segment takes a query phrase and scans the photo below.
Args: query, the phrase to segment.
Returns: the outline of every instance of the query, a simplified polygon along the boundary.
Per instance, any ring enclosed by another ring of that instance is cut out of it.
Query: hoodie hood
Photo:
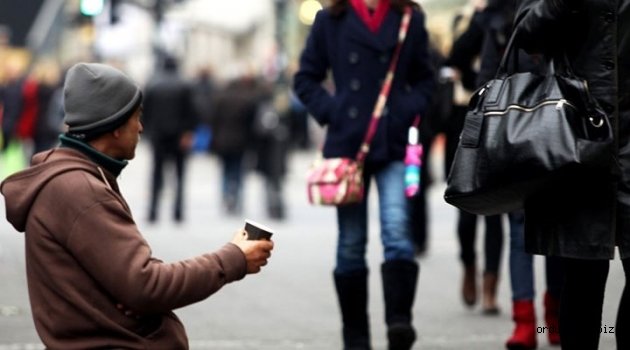
[[[102,172],[97,165],[84,155],[76,150],[63,148],[58,148],[36,154],[32,159],[31,167],[7,177],[0,185],[0,192],[4,196],[7,220],[12,224],[14,228],[20,232],[24,232],[28,216],[32,206],[41,191],[49,181],[59,175],[69,171],[82,170],[93,174],[98,177],[102,177],[103,181],[108,183]]]

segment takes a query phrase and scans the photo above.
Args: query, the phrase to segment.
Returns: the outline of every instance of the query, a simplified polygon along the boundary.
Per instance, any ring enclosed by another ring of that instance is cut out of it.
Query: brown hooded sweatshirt
[[[238,247],[229,243],[216,252],[173,263],[165,263],[152,257],[151,249],[138,230],[127,204],[120,193],[115,177],[81,152],[68,148],[58,148],[36,155],[30,168],[9,177],[0,185],[0,191],[5,196],[7,220],[20,232],[25,232],[26,264],[29,295],[36,329],[44,344],[51,349],[125,348],[130,349],[188,349],[188,342],[184,327],[171,310],[205,299],[227,283],[243,278],[246,273],[245,257]],[[130,317],[116,307],[120,303],[140,316]]]

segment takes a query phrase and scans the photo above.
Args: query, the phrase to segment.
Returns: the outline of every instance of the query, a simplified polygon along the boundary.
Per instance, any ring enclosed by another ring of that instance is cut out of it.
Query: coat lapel
[[[372,33],[354,10],[350,8],[348,9],[347,22],[347,32],[350,40],[369,47],[380,52],[390,50],[396,45],[398,33],[398,28],[400,24],[401,16],[391,8],[381,26],[376,33]]]
[[[390,10],[378,31],[377,34],[378,39],[386,49],[391,49],[397,44],[398,38],[399,29],[402,17],[399,13],[392,9]]]

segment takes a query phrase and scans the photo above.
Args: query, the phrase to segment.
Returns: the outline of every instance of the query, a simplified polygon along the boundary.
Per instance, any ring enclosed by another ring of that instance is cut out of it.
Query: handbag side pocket
[[[460,138],[460,142],[462,147],[471,148],[477,148],[479,145],[484,117],[481,111],[474,110],[468,112],[465,118],[464,124]]]

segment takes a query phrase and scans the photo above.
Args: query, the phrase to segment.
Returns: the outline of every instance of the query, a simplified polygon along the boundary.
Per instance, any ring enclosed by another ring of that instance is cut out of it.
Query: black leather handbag
[[[471,99],[458,146],[448,178],[444,197],[447,202],[461,209],[475,214],[490,215],[508,212],[522,208],[527,198],[566,176],[570,176],[580,171],[594,171],[610,172],[612,168],[613,133],[608,117],[590,95],[586,81],[575,76],[565,55],[551,60],[542,74],[530,72],[508,72],[506,68],[509,60],[518,56],[514,44],[514,35],[512,35],[495,77],[476,92]]]

